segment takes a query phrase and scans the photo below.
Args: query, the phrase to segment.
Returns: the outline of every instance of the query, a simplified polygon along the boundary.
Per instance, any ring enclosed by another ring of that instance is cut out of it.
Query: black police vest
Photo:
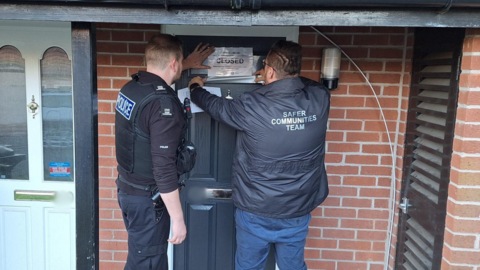
[[[161,104],[162,117],[173,117],[173,106],[180,106],[179,111],[185,115],[183,108],[178,98],[174,95],[172,90],[167,90],[168,86],[162,82],[143,83],[138,82],[138,77],[136,74],[132,76],[133,80],[128,83],[121,89],[117,98],[115,121],[115,134],[116,156],[118,164],[126,171],[130,173],[134,173],[147,178],[154,178],[153,171],[153,166],[151,150],[151,144],[149,135],[142,131],[138,125],[139,118],[145,106],[154,100],[159,99]],[[186,131],[186,125],[181,134],[180,141],[183,141]]]

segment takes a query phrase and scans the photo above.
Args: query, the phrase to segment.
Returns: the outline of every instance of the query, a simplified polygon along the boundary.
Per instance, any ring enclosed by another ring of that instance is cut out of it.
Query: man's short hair
[[[146,47],[145,52],[145,57],[147,65],[151,65],[156,67],[162,70],[166,68],[171,60],[174,58],[179,62],[183,55],[182,42],[176,37],[171,35],[165,34],[157,34],[150,39]]]
[[[271,48],[267,57],[269,62],[268,65],[272,67],[275,71],[277,73],[277,77],[281,79],[290,76],[295,76],[299,75],[301,71],[302,53],[302,47],[297,43],[289,41],[281,40],[274,44]]]

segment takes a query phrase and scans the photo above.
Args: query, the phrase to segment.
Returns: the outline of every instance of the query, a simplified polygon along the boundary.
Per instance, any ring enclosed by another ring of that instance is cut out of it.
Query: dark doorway
[[[196,165],[193,171],[189,174],[186,188],[182,191],[181,198],[188,234],[186,241],[174,249],[174,270],[234,270],[235,240],[234,208],[231,198],[231,186],[232,163],[236,140],[236,131],[211,119],[206,113],[198,113],[193,116],[189,133],[190,140],[197,146],[198,156]],[[267,54],[271,46],[277,41],[286,38],[240,37],[186,36],[177,36],[184,42],[184,52],[185,56],[192,52],[199,42],[208,43],[216,47],[253,47],[253,56],[260,56],[260,62]],[[230,82],[212,83],[207,82],[206,86],[221,87],[222,97],[226,97],[229,89],[233,98],[237,98],[244,92],[254,90],[261,85],[250,83],[234,83]],[[198,76],[198,71],[187,71],[182,74],[182,78],[176,85],[176,89],[186,88],[191,78]],[[201,192],[206,192],[212,196],[201,202],[193,200],[191,196]],[[271,252],[266,269],[271,270],[275,269],[274,253]]]
[[[423,269],[428,270],[440,269],[442,257],[450,168],[459,86],[460,62],[465,29],[418,28],[415,32],[415,40],[411,92],[409,104],[404,164],[404,175],[402,191],[403,208],[400,217],[396,263],[396,269],[403,270]]]

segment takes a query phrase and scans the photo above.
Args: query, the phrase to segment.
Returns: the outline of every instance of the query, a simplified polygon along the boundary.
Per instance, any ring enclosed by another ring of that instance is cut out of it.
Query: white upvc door
[[[70,23],[0,21],[0,270],[64,270],[75,269],[75,193],[73,135],[71,28]],[[31,109],[27,109],[27,104],[33,101],[38,107],[33,116]]]

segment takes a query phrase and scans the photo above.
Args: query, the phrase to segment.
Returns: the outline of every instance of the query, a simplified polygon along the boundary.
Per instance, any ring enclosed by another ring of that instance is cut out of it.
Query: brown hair
[[[176,37],[171,35],[165,34],[157,34],[150,39],[146,47],[145,52],[145,57],[147,65],[153,65],[161,69],[165,69],[168,65],[171,59],[174,58],[179,62],[183,55],[182,42]]]
[[[281,40],[274,44],[271,48],[267,57],[268,61],[269,61],[268,65],[272,67],[276,71],[278,79],[284,78],[290,76],[295,76],[299,75],[301,71],[302,51],[302,47],[297,43],[289,41]]]

